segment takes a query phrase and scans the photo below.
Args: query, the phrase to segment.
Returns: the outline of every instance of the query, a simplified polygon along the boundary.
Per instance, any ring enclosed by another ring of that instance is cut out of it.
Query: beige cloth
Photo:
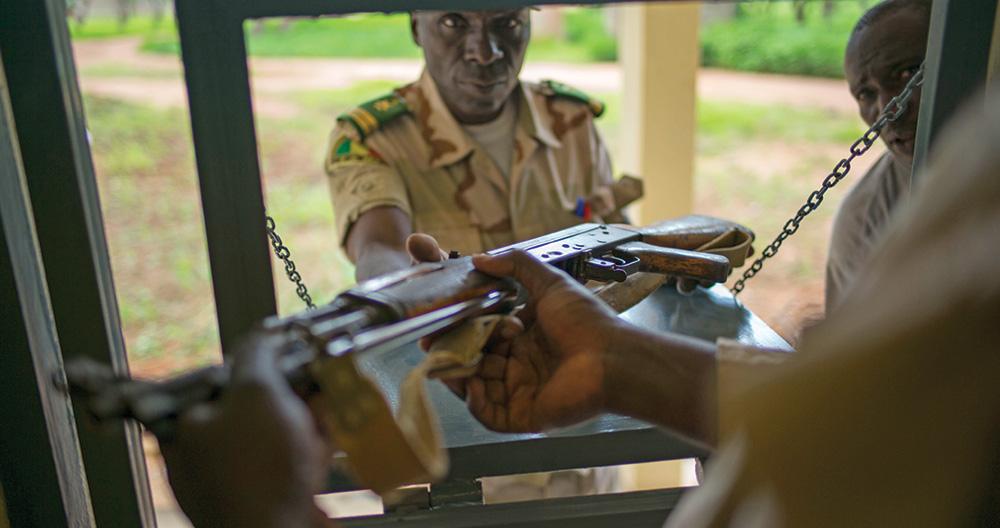
[[[982,118],[982,111],[961,115],[962,133],[945,135],[914,199],[902,208],[867,269],[826,321],[807,334],[799,355],[720,403],[726,445],[710,463],[704,486],[687,496],[668,521],[668,527],[829,527],[1000,526],[1000,382],[1000,357],[995,335],[1000,325],[1000,247],[995,243],[1000,227],[1000,150],[994,145],[1000,136],[1000,104]]]
[[[362,213],[379,206],[396,206],[410,217],[413,230],[434,236],[443,248],[467,254],[480,252],[570,227],[583,221],[573,213],[579,197],[590,200],[597,215],[614,209],[610,187],[613,183],[610,161],[587,104],[565,97],[554,96],[542,86],[522,81],[510,182],[503,176],[485,150],[468,136],[448,111],[428,73],[424,72],[419,81],[395,90],[405,100],[410,112],[386,123],[362,142],[370,155],[337,157],[334,152],[344,138],[359,139],[352,124],[340,121],[333,132],[326,168],[330,181],[339,238],[342,245],[349,229]]]
[[[884,234],[894,210],[909,198],[911,166],[898,160],[887,150],[880,158],[847,193],[835,216],[826,265],[826,311],[831,311],[840,301],[861,272]]]

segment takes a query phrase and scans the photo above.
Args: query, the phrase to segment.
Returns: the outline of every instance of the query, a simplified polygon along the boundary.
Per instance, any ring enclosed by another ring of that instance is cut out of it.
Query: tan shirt
[[[728,424],[724,448],[711,460],[703,486],[684,498],[667,523],[684,528],[994,526],[1000,521],[1000,426],[1000,356],[995,335],[1000,325],[1000,245],[994,243],[1000,227],[1000,151],[995,144],[1000,132],[1000,97],[994,97],[988,114],[963,112],[954,122],[963,124],[961,134],[942,133],[930,169],[920,178],[920,189],[891,222],[884,240],[839,307],[807,335],[798,355],[720,403],[721,423]]]
[[[614,208],[610,187],[613,181],[609,156],[596,128],[588,105],[568,97],[555,96],[542,85],[521,82],[518,92],[520,98],[514,145],[514,157],[509,181],[503,176],[485,150],[465,133],[446,107],[426,70],[419,81],[396,90],[410,111],[384,124],[361,142],[352,124],[340,120],[333,132],[326,168],[330,181],[338,232],[342,246],[351,226],[364,212],[379,206],[398,207],[410,217],[413,231],[432,234],[444,250],[456,250],[464,254],[487,250],[576,225],[584,220],[574,214],[579,197],[591,201],[596,215]],[[340,155],[345,141],[352,141],[352,155]]]
[[[864,267],[883,235],[895,208],[909,198],[911,167],[898,160],[887,150],[881,157],[848,192],[838,210],[834,220],[826,266],[826,307],[828,312],[838,304]]]

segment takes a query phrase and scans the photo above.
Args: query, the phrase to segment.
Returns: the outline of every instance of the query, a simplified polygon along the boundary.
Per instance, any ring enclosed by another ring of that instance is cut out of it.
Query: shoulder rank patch
[[[360,141],[352,139],[345,135],[340,135],[332,144],[328,158],[328,163],[331,165],[342,162],[353,161],[376,163],[385,163],[380,155]]]
[[[362,140],[374,132],[382,125],[404,114],[410,112],[404,100],[395,94],[391,94],[363,104],[346,113],[339,116],[337,120],[345,120],[350,122],[357,130]]]
[[[543,80],[541,84],[546,95],[567,97],[587,104],[594,116],[599,117],[604,111],[604,104],[600,101],[592,98],[582,91],[575,88],[559,82],[551,80]]]

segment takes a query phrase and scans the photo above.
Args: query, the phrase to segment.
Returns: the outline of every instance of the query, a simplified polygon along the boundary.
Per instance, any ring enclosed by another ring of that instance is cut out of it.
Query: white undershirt
[[[463,129],[486,151],[506,180],[510,181],[510,173],[513,161],[514,133],[515,131],[518,105],[516,99],[505,104],[500,114],[494,120],[487,123],[479,124],[462,125]]]

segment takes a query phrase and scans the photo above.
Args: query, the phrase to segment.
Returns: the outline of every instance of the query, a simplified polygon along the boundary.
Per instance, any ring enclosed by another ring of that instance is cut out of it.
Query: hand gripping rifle
[[[403,381],[401,405],[395,418],[376,386],[356,369],[353,355],[384,351],[457,326],[485,314],[508,313],[525,300],[522,290],[513,280],[490,277],[475,270],[469,256],[418,266],[356,284],[323,307],[284,318],[272,317],[263,322],[263,332],[281,335],[284,344],[279,367],[299,394],[305,396],[319,392],[328,402],[327,426],[359,484],[382,494],[403,485],[441,478],[448,471],[445,451],[438,448],[436,420],[421,388],[428,371],[413,372]],[[584,224],[489,252],[495,256],[520,249],[582,281],[625,282],[630,276],[654,273],[700,281],[725,282],[732,266],[740,266],[749,252],[753,234],[741,226],[712,218],[692,216],[659,223],[646,228],[615,225]],[[191,404],[220,398],[230,377],[226,365],[208,367],[162,383],[117,378],[108,367],[87,361],[74,361],[65,366],[72,395],[86,399],[86,407],[95,421],[125,418],[138,419],[162,441],[170,439],[177,416]]]

